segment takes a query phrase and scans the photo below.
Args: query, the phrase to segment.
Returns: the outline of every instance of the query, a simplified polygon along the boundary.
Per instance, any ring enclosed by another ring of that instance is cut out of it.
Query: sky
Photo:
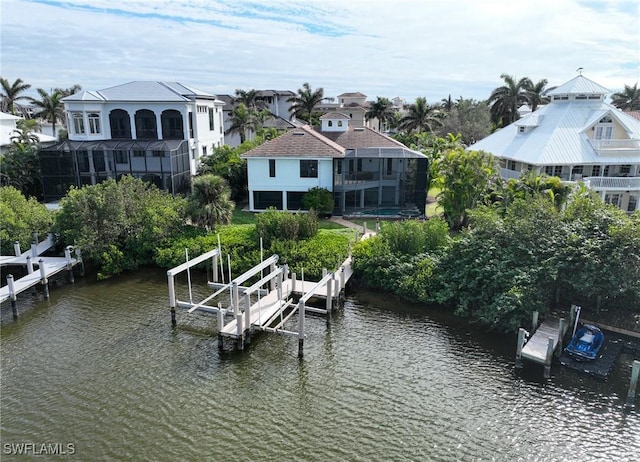
[[[0,75],[11,82],[18,78],[38,89],[67,88],[77,83],[87,90],[98,90],[137,80],[176,81],[212,94],[233,94],[236,89],[297,90],[306,81],[314,88],[323,87],[325,97],[359,91],[372,100],[379,96],[405,98],[409,103],[421,96],[434,104],[449,96],[486,100],[493,89],[502,85],[501,74],[547,80],[552,87],[574,78],[581,67],[583,75],[615,92],[640,80],[640,0],[298,0],[1,0],[0,5]]]

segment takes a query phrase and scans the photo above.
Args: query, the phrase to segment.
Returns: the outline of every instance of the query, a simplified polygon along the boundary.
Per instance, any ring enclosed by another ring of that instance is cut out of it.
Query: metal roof
[[[555,95],[578,94],[595,94],[606,95],[611,93],[611,91],[581,75],[580,75],[548,92],[547,95],[551,96]]]
[[[591,145],[586,134],[590,128],[598,122],[604,114],[609,114],[624,128],[631,139],[640,139],[640,122],[627,114],[603,101],[554,101],[526,117],[537,116],[539,125],[521,134],[517,122],[499,130],[469,147],[470,150],[482,150],[503,158],[535,165],[625,164],[640,162],[640,155],[622,156],[609,155],[601,158]]]
[[[88,141],[78,141],[66,140],[57,144],[41,149],[43,151],[67,151],[90,150],[147,150],[170,151],[174,151],[180,148],[183,143],[189,143],[185,140],[110,140]]]
[[[163,102],[183,102],[192,101],[196,99],[215,99],[215,95],[175,82],[141,81],[135,81],[123,84],[97,91],[83,91],[62,99],[65,101],[88,101],[93,100],[100,101]]]

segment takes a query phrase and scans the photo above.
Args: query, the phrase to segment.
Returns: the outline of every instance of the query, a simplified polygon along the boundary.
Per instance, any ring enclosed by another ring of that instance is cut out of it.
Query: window
[[[300,178],[318,178],[318,160],[300,160]]]
[[[386,173],[387,175],[391,175],[392,174],[393,160],[394,159],[388,158],[387,160]]]
[[[73,112],[72,115],[74,129],[74,133],[77,134],[85,134],[84,121],[83,117],[83,113],[79,112]]]
[[[164,157],[164,151],[162,150],[153,150],[152,153],[153,157]]]
[[[337,127],[342,127],[343,125],[342,121],[340,119],[337,124],[339,126]]]
[[[555,166],[554,169],[554,175],[552,176],[561,177],[562,173],[562,166]]]
[[[209,127],[210,131],[214,131],[215,129],[214,109],[215,108],[210,108],[208,109],[209,123]]]
[[[127,152],[123,150],[115,150],[114,153],[115,162],[118,164],[127,164],[128,162],[127,156]]]
[[[550,175],[548,176],[553,176],[553,166],[545,166],[545,174]]]
[[[358,172],[362,172],[362,159],[360,158],[358,159],[357,160],[357,170]]]
[[[89,131],[91,134],[100,134],[101,132],[100,121],[100,114],[98,113],[89,113],[88,115]]]
[[[601,172],[601,166],[599,165],[594,165],[592,169],[592,176],[600,176]]]
[[[206,146],[202,146],[202,156],[206,156],[207,154],[207,148]]]
[[[333,121],[329,120],[328,123],[328,127],[332,127],[333,125]]]
[[[133,156],[136,157],[145,157],[146,153],[144,150],[134,150],[133,152]]]
[[[630,174],[631,169],[631,165],[621,165],[620,168],[620,174],[626,175]]]
[[[303,205],[303,201],[302,200],[306,192],[295,192],[289,191],[286,193],[287,199],[287,210],[306,210]]]
[[[519,126],[518,129],[519,133],[524,133],[525,131],[525,127],[523,126]]]
[[[507,166],[508,170],[516,171],[516,162],[513,160],[508,160],[507,162]]]
[[[269,159],[269,177],[273,177],[272,178],[276,176],[276,163],[275,159]]]
[[[283,195],[282,191],[253,191],[254,205],[254,209],[262,210],[266,210],[270,207],[274,207],[279,210],[283,210]]]
[[[574,166],[572,170],[572,175],[583,175],[584,168],[581,164],[580,166]]]

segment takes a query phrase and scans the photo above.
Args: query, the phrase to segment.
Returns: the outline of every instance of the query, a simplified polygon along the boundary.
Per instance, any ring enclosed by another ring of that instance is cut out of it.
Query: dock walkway
[[[65,250],[65,257],[45,257],[40,255],[54,247],[55,241],[53,234],[49,234],[47,238],[38,244],[33,243],[28,251],[20,252],[17,242],[15,246],[16,256],[0,256],[0,266],[26,266],[28,274],[14,281],[12,274],[7,275],[7,284],[0,289],[0,303],[10,300],[14,305],[17,295],[40,283],[45,287],[45,297],[48,297],[48,279],[66,269],[71,273],[73,267],[82,261],[78,250],[75,257],[70,256],[74,247],[68,246]],[[14,306],[14,316],[18,315]],[[34,267],[38,267],[38,271],[34,271]]]
[[[520,367],[522,359],[524,359],[544,366],[544,378],[550,378],[550,369],[553,358],[554,352],[561,352],[563,347],[563,339],[568,327],[563,317],[559,319],[547,319],[538,326],[532,336],[526,341],[528,334],[523,328],[519,329],[516,357],[516,367]],[[537,325],[537,316],[534,321],[534,325]]]

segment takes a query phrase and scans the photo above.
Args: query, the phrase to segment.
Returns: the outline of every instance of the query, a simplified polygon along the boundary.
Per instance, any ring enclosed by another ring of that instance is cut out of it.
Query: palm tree
[[[622,110],[634,111],[635,110],[640,110],[640,90],[638,87],[638,81],[633,87],[632,87],[625,84],[623,92],[616,93],[612,95],[612,104]]]
[[[267,104],[262,100],[257,99],[258,95],[258,91],[254,89],[248,90],[236,89],[235,93],[236,99],[236,103],[243,103],[246,107],[250,109],[254,109],[258,110],[267,109]]]
[[[324,96],[324,92],[322,87],[321,87],[313,91],[308,83],[304,83],[302,88],[297,90],[297,96],[293,96],[288,99],[287,102],[293,103],[289,110],[293,115],[294,117],[302,119],[311,124],[315,106],[321,102]]]
[[[37,107],[37,111],[34,115],[34,117],[43,119],[52,123],[52,130],[55,137],[56,135],[56,123],[65,119],[64,110],[64,105],[62,101],[63,94],[58,90],[54,90],[53,93],[49,94],[44,90],[39,87],[37,90],[40,96],[40,100],[31,97],[32,104]]]
[[[36,120],[30,119],[21,119],[16,121],[16,129],[12,133],[10,137],[12,144],[29,145],[37,145],[40,141],[36,133],[40,128],[40,124]]]
[[[527,83],[525,87],[525,95],[532,112],[536,110],[540,104],[546,104],[549,102],[549,98],[545,94],[556,87],[547,88],[546,86],[548,82],[547,79],[543,79],[534,84],[531,80],[527,79]]]
[[[422,97],[418,97],[414,103],[408,106],[408,113],[400,120],[400,128],[409,131],[416,131],[419,133],[423,131],[434,132],[434,127],[442,125],[441,116],[437,113],[437,108],[428,104],[426,98]]]
[[[216,224],[226,224],[230,223],[235,204],[231,199],[231,192],[225,179],[216,175],[202,175],[194,178],[192,184],[192,192],[189,198],[189,213],[194,224],[201,226],[208,230],[213,229]]]
[[[73,95],[74,94],[79,92],[82,88],[79,84],[75,84],[71,87],[66,89],[58,88],[54,90],[60,93],[62,98]]]
[[[241,144],[246,140],[247,132],[254,127],[255,122],[254,119],[254,112],[246,107],[244,103],[240,103],[230,112],[229,119],[230,127],[225,131],[225,135],[234,134],[239,134]]]
[[[377,97],[376,101],[372,103],[370,109],[365,114],[365,119],[368,121],[375,118],[379,121],[378,130],[386,126],[388,122],[392,119],[396,111],[395,111],[393,107],[393,103],[387,98],[383,97]]]
[[[451,95],[450,93],[448,97],[449,98],[443,98],[441,101],[440,107],[448,113],[449,112],[456,106],[456,103],[452,100]]]
[[[14,83],[10,84],[8,80],[4,78],[0,78],[1,91],[0,95],[1,99],[0,103],[2,112],[3,111],[17,116],[17,110],[23,113],[22,106],[18,104],[18,101],[22,99],[29,99],[29,97],[20,94],[29,89],[32,85],[23,83],[22,79],[16,79]]]
[[[529,78],[523,78],[517,81],[513,76],[506,74],[502,74],[501,77],[506,84],[493,90],[488,100],[491,105],[490,110],[492,123],[497,127],[503,127],[514,122],[519,119],[518,110],[519,106],[527,101],[526,89],[532,86],[531,82]]]

